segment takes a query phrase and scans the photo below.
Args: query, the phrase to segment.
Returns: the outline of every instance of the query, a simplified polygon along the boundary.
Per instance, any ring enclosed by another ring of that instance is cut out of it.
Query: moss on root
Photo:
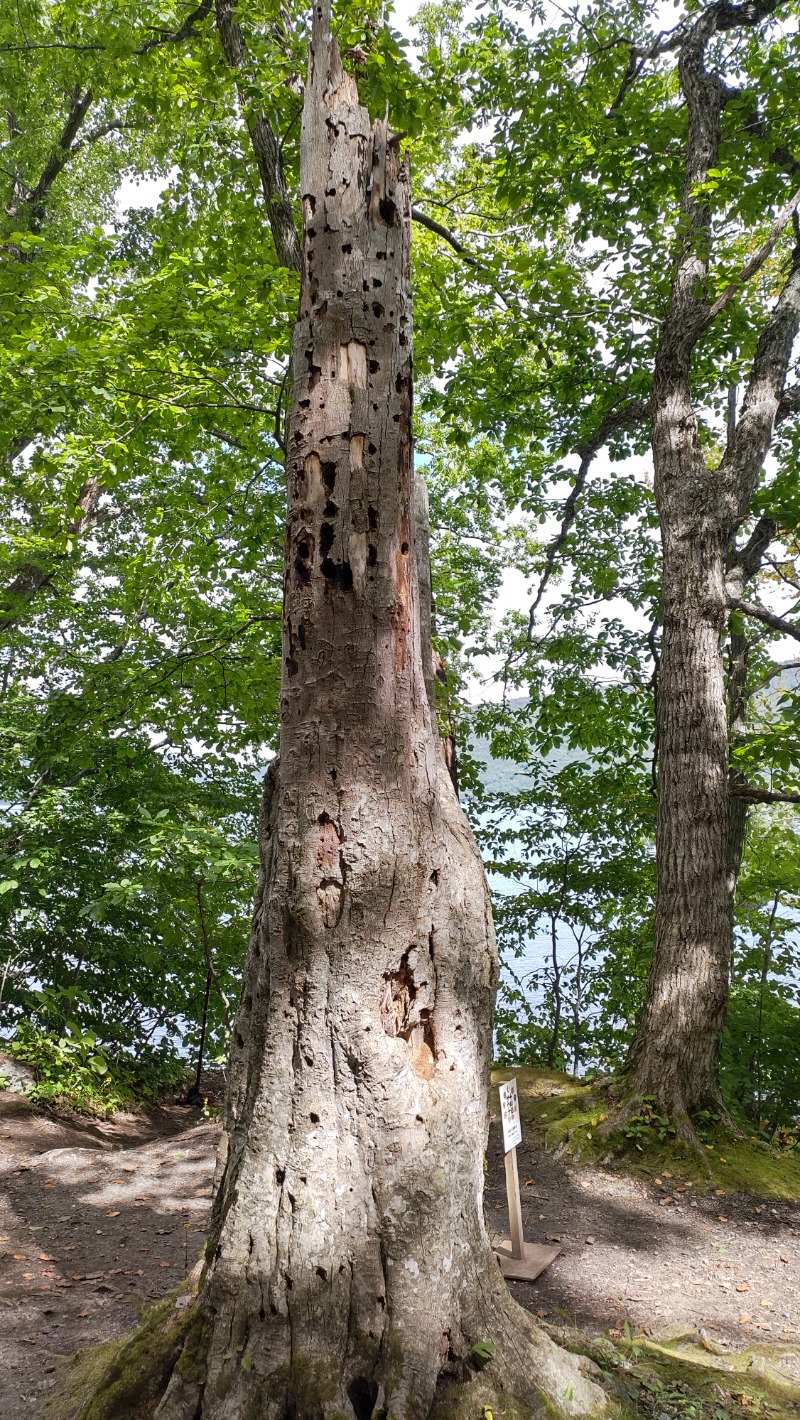
[[[754,1414],[768,1420],[787,1420],[800,1414],[800,1348],[755,1346],[714,1356],[692,1341],[672,1347],[642,1335],[614,1341],[599,1336],[590,1343],[589,1351],[606,1374],[606,1383],[619,1395],[623,1416],[663,1414],[694,1420],[752,1420]],[[575,1336],[573,1344],[584,1352],[587,1348],[586,1338]],[[570,1345],[570,1337],[560,1333],[561,1344]]]
[[[557,1407],[546,1395],[541,1393],[537,1402],[521,1401],[489,1374],[479,1373],[468,1379],[446,1379],[440,1382],[428,1420],[564,1420],[565,1412]]]
[[[168,1297],[149,1309],[139,1326],[119,1346],[93,1392],[78,1414],[77,1420],[149,1420],[162,1396],[181,1353],[182,1347],[193,1320],[193,1307],[176,1308],[174,1297]]]
[[[703,1130],[702,1150],[704,1167],[698,1168],[698,1153],[672,1137],[658,1139],[658,1127],[633,1121],[634,1138],[622,1132],[607,1136],[601,1131],[615,1105],[614,1082],[602,1081],[586,1084],[555,1070],[521,1067],[493,1071],[493,1086],[513,1075],[517,1078],[523,1120],[543,1135],[547,1148],[568,1150],[573,1155],[596,1163],[612,1155],[615,1162],[632,1174],[649,1178],[664,1171],[693,1179],[697,1193],[717,1188],[785,1199],[800,1199],[800,1154],[772,1149],[761,1140],[737,1135],[720,1123]]]
[[[70,1420],[81,1411],[102,1380],[114,1358],[126,1341],[122,1338],[80,1351],[72,1356],[58,1358],[55,1388],[42,1403],[43,1420]]]

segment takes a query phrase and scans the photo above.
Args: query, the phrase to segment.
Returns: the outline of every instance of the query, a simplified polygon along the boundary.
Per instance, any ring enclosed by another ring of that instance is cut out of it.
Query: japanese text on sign
[[[514,1079],[499,1085],[499,1094],[505,1153],[520,1144],[522,1139],[520,1114],[516,1080]]]

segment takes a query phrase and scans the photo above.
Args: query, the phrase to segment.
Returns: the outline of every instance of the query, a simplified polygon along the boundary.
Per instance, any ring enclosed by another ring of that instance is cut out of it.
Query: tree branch
[[[69,160],[74,140],[87,115],[93,101],[93,94],[90,87],[83,95],[77,86],[71,96],[71,106],[59,139],[49,158],[35,187],[26,200],[31,212],[31,231],[36,234],[40,233],[46,214],[45,201],[56,179]]]
[[[779,403],[775,421],[777,425],[795,414],[800,413],[800,385],[796,385],[784,390]]]
[[[740,290],[761,268],[774,250],[778,240],[800,205],[800,187],[778,215],[767,239],[709,308],[704,323],[704,327],[709,326]]]
[[[729,608],[759,621],[774,631],[800,641],[800,626],[786,620],[782,617],[770,611],[760,603],[739,598],[731,598],[728,603]]]
[[[257,81],[257,70],[245,40],[241,25],[234,17],[235,0],[215,0],[217,26],[223,51],[230,67],[241,75],[237,88],[260,178],[274,244],[279,261],[288,268],[299,271],[301,267],[301,251],[294,215],[294,208],[287,187],[279,138],[264,113],[254,113],[246,96],[246,86]]]
[[[786,662],[775,664],[770,671],[759,679],[751,688],[748,693],[750,698],[777,677],[790,670],[800,669],[800,660],[791,660]]]
[[[745,583],[755,575],[760,567],[767,549],[777,532],[778,526],[774,519],[765,514],[761,516],[747,542],[740,548],[732,548],[728,555],[726,567],[726,578],[729,596],[736,597],[741,595]]]
[[[143,42],[134,50],[135,54],[144,54],[165,44],[179,42],[194,35],[196,23],[210,13],[214,0],[204,0],[193,10],[177,31],[162,31],[160,35]],[[99,42],[79,43],[72,43],[60,41],[0,45],[0,53],[20,53],[51,50],[63,50],[81,53],[92,52],[106,52],[107,45]]]
[[[182,25],[175,31],[164,31],[157,37],[142,43],[137,49],[137,53],[144,54],[159,46],[170,43],[179,43],[195,34],[195,26],[211,12],[215,0],[201,0],[200,4],[192,11]]]
[[[734,797],[743,799],[749,802],[770,804],[781,803],[787,803],[800,804],[800,793],[789,792],[761,789],[743,782],[731,783],[730,792]]]
[[[444,240],[466,261],[474,265],[478,265],[476,256],[469,251],[454,233],[416,206],[411,206],[411,218]]]
[[[800,327],[800,241],[794,247],[790,272],[758,340],[741,413],[719,466],[719,473],[727,483],[734,505],[732,511],[736,522],[743,516],[755,489],[758,477],[772,440],[794,342]]]
[[[580,462],[573,486],[564,506],[560,530],[548,547],[545,565],[534,601],[530,608],[528,634],[532,635],[536,613],[553,572],[556,559],[568,536],[575,519],[578,501],[584,489],[591,465],[596,455],[607,441],[617,430],[644,422],[648,417],[648,401],[636,398],[613,408],[604,415],[594,435],[576,449]]]

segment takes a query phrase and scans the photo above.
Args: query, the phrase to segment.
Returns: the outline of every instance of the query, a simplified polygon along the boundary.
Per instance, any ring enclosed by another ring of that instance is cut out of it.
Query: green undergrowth
[[[619,1400],[623,1420],[650,1416],[665,1420],[753,1420],[787,1420],[800,1415],[800,1347],[756,1345],[719,1355],[709,1354],[696,1339],[676,1345],[664,1344],[649,1336],[628,1334],[616,1340],[602,1336],[587,1342],[585,1335],[549,1328],[555,1340],[569,1349],[588,1355],[602,1368],[606,1389]]]
[[[574,1156],[593,1162],[612,1162],[635,1175],[649,1179],[666,1174],[676,1182],[691,1181],[697,1193],[719,1189],[785,1199],[800,1199],[800,1152],[797,1148],[777,1149],[754,1137],[738,1137],[721,1123],[707,1117],[696,1120],[703,1157],[676,1138],[667,1121],[660,1119],[646,1101],[624,1127],[610,1138],[602,1134],[602,1127],[617,1102],[609,1081],[582,1082],[551,1068],[518,1067],[497,1069],[492,1076],[493,1086],[514,1076],[517,1080],[523,1124],[543,1138],[548,1149],[565,1149]]]
[[[68,1022],[61,1033],[53,1033],[23,1020],[17,1026],[15,1035],[3,1044],[8,1056],[30,1067],[33,1078],[26,1095],[36,1104],[70,1109],[89,1116],[104,1117],[116,1111],[153,1104],[166,1090],[180,1082],[185,1074],[185,1063],[176,1057],[168,1045],[141,1048],[136,1056],[121,1049],[112,1050],[100,1043],[93,1032],[83,1030],[76,1022]]]

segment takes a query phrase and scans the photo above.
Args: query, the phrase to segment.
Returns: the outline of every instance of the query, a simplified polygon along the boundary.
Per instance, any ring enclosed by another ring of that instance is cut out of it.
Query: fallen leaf
[[[745,1281],[736,1285],[737,1292],[746,1292],[750,1290],[749,1285]]]
[[[719,1221],[723,1223],[727,1223],[728,1219],[727,1215],[719,1215],[718,1220]]]
[[[662,1185],[662,1179],[660,1178],[655,1178],[654,1181],[655,1186],[661,1187]]]
[[[530,1186],[532,1185],[537,1181],[533,1178],[526,1178],[524,1182],[525,1182],[525,1186]]]
[[[42,1186],[46,1188],[51,1188],[56,1186],[58,1182],[56,1178],[45,1180]]]
[[[674,1203],[674,1199],[671,1195],[667,1195],[660,1200],[660,1206],[670,1205]]]
[[[38,1253],[38,1261],[48,1262],[52,1262],[56,1260],[53,1256],[43,1253]]]
[[[714,1196],[719,1197],[725,1196],[726,1190],[719,1188],[714,1191]]]
[[[752,1321],[752,1314],[742,1314],[738,1319],[739,1324],[743,1325]]]
[[[76,1315],[81,1318],[89,1318],[92,1314],[90,1310],[81,1310]]]
[[[540,1221],[545,1220],[546,1216],[547,1215],[539,1214],[538,1217]]]
[[[771,1308],[773,1304],[771,1300],[763,1297],[760,1301],[760,1306],[767,1308]]]
[[[168,1268],[172,1266],[172,1262],[164,1260],[159,1260],[159,1266],[163,1268]]]
[[[784,1254],[780,1253],[779,1256],[779,1260],[783,1263],[788,1263],[788,1257]]]
[[[15,1253],[12,1255],[14,1260],[28,1260],[28,1255]]]
[[[106,1210],[106,1216],[112,1218],[120,1216],[120,1210]]]

